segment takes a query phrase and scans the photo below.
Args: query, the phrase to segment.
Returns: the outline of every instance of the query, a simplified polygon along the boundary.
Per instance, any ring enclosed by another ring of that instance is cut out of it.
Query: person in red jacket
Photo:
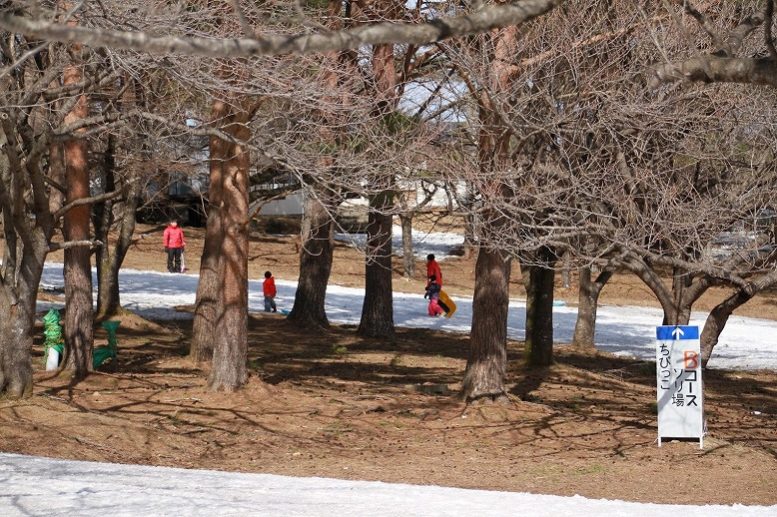
[[[438,263],[435,259],[435,255],[430,253],[427,257],[427,279],[435,278],[435,281],[442,289],[443,281],[441,269]],[[430,283],[429,280],[427,283],[427,289]]]
[[[277,312],[277,308],[274,299],[277,293],[274,278],[269,270],[264,273],[265,278],[263,285],[264,302],[265,312]]]
[[[167,267],[169,272],[174,273],[181,273],[181,256],[185,246],[185,241],[183,231],[178,225],[177,220],[172,219],[164,231],[163,238],[164,247],[167,254]]]

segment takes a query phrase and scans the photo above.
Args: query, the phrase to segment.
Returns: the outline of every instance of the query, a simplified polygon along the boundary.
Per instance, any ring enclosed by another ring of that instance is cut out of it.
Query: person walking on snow
[[[438,297],[436,302],[445,313],[446,318],[450,318],[455,313],[456,309],[455,303],[453,301],[442,289],[442,273],[439,264],[435,259],[435,255],[430,253],[427,257],[427,276],[428,280],[427,285],[427,290],[434,281],[437,285]]]
[[[264,304],[265,312],[277,312],[277,308],[274,299],[277,293],[274,278],[269,270],[264,273],[265,279],[263,283]]]
[[[178,225],[177,220],[172,219],[164,231],[163,238],[164,247],[167,254],[167,267],[169,272],[174,273],[181,273],[181,258],[185,245],[185,238],[182,230]]]
[[[443,282],[441,269],[438,262],[435,259],[435,255],[430,253],[427,257],[427,279],[434,277],[437,284],[442,288]],[[427,289],[431,281],[430,279],[427,283]]]

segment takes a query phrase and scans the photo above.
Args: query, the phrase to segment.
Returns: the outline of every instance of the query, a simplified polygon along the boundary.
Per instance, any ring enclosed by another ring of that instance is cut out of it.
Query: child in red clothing
[[[174,273],[178,273],[182,272],[181,258],[185,245],[185,241],[183,231],[178,225],[177,220],[173,219],[165,229],[163,235],[163,242],[165,250],[167,253],[167,267],[169,272]]]
[[[277,293],[274,278],[269,270],[264,273],[265,278],[263,285],[264,302],[265,312],[277,312],[277,308],[274,299]]]

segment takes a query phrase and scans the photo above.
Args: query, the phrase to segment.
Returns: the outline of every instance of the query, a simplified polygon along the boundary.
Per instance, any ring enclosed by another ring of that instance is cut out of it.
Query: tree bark
[[[112,253],[110,249],[109,234],[114,219],[113,214],[113,200],[108,200],[94,206],[92,220],[95,232],[95,237],[104,244],[95,250],[95,258],[97,273],[97,288],[98,294],[96,314],[96,319],[103,319],[107,311],[111,310],[115,312],[118,308],[119,293],[118,288],[118,270],[114,279],[111,273],[110,269]],[[107,138],[107,148],[103,157],[102,186],[104,192],[112,192],[115,188],[115,176],[114,172],[115,166],[115,138],[110,133]],[[113,303],[118,304],[111,309],[107,308]],[[112,302],[112,298],[117,301]]]
[[[92,368],[93,326],[93,311],[90,248],[83,246],[65,248],[64,255],[65,301],[64,336],[66,348],[64,367],[74,371],[74,378],[79,380],[84,378]],[[66,174],[66,203],[79,199],[89,197],[89,173],[86,141],[75,136],[64,143],[64,151]],[[86,205],[71,208],[64,216],[64,238],[69,241],[89,240],[90,207]],[[82,94],[73,108],[64,119],[65,124],[71,124],[88,117],[88,107],[86,97]],[[79,67],[71,64],[64,72],[64,84],[75,84],[81,81],[83,76]]]
[[[365,276],[365,295],[360,324],[356,333],[366,337],[393,338],[394,334],[392,277],[392,216],[384,213],[391,206],[392,200],[392,193],[388,191],[373,196],[370,201],[370,209],[367,232],[367,242]]]
[[[33,320],[26,302],[13,304],[4,291],[0,293],[0,312],[3,316],[0,321],[0,392],[11,398],[19,398],[31,395],[33,385],[31,352],[32,346],[32,336]]]
[[[477,250],[475,203],[476,195],[475,190],[471,182],[467,182],[466,186],[466,190],[462,204],[464,211],[464,258],[469,259],[474,251]]]
[[[247,143],[250,137],[249,121],[252,114],[241,108],[235,108],[236,112],[231,118],[232,123],[224,129],[242,144],[231,143],[229,157],[224,168],[221,193],[222,201],[221,208],[223,231],[218,269],[221,286],[215,328],[215,342],[209,386],[214,391],[233,391],[244,385],[248,377],[247,367],[248,279],[248,229],[249,199],[248,195],[250,156]]]
[[[505,395],[504,381],[507,363],[507,324],[509,300],[509,283],[511,271],[511,259],[498,252],[481,247],[477,259],[469,356],[463,381],[462,390],[464,398],[468,401],[484,398],[495,399]]]
[[[314,328],[328,328],[329,324],[325,308],[326,291],[333,261],[333,224],[331,212],[333,207],[320,198],[323,193],[309,193],[305,202],[305,210],[302,233],[303,245],[300,254],[300,274],[293,307],[287,319],[303,327]]]
[[[109,241],[109,235],[115,221],[114,215],[115,203],[111,200],[95,205],[93,211],[93,224],[96,236],[104,245],[97,248],[95,255],[97,272],[97,299],[96,320],[104,321],[120,313],[121,307],[119,279],[119,272],[131,244],[136,224],[136,215],[141,184],[135,174],[131,174],[121,185],[125,197],[121,204],[121,217],[119,221],[117,240],[112,246]],[[107,148],[104,158],[104,192],[112,192],[116,189],[115,170],[115,138],[109,134]]]
[[[579,284],[578,311],[572,345],[584,350],[591,351],[595,350],[595,330],[599,296],[603,288],[612,276],[612,271],[606,270],[599,274],[595,281],[591,279],[591,268],[588,266],[579,269]]]
[[[412,235],[413,224],[412,224],[413,218],[407,215],[400,215],[400,219],[402,231],[403,259],[403,264],[404,276],[407,278],[413,278],[415,275],[415,259],[413,250]]]
[[[562,259],[563,266],[562,267],[562,287],[567,290],[570,286],[570,275],[571,271],[572,263],[571,253],[567,251],[563,254]]]
[[[119,276],[119,272],[131,244],[136,222],[137,198],[136,193],[131,193],[124,203],[122,219],[120,223],[118,238],[111,250],[106,235],[103,241],[107,251],[101,255],[97,255],[98,298],[97,305],[97,320],[105,320],[120,313],[121,307]]]
[[[196,295],[190,356],[195,363],[212,360],[215,340],[215,330],[217,322],[217,309],[220,284],[218,270],[219,258],[223,237],[222,210],[222,181],[230,143],[212,135],[209,140],[209,180],[208,197],[209,201],[204,244],[200,267],[198,286]],[[214,125],[228,125],[229,105],[221,101],[214,101],[212,107],[212,117]]]
[[[550,366],[553,362],[553,305],[555,272],[553,268],[555,261],[555,256],[552,251],[547,248],[543,248],[538,253],[541,265],[530,265],[530,279],[527,294],[526,325],[525,324],[527,363],[530,368],[538,368]]]
[[[687,325],[690,319],[691,309],[694,300],[690,300],[687,292],[692,285],[692,278],[676,268],[673,270],[672,285],[672,295],[674,310],[674,317],[669,320],[669,315],[665,314],[663,325]]]
[[[32,394],[33,385],[31,352],[37,294],[44,263],[48,248],[48,239],[53,226],[47,225],[45,229],[37,228],[23,237],[24,243],[17,268],[13,270],[3,270],[3,280],[0,284],[0,393],[13,398],[25,397]],[[50,223],[52,219],[41,213],[40,220]],[[15,226],[19,223],[5,219],[4,225]],[[3,228],[6,232],[15,230]]]

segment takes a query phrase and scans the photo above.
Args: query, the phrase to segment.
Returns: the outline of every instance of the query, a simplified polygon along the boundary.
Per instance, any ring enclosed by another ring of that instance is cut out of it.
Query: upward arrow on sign
[[[675,328],[671,333],[675,340],[679,340],[684,334],[683,330],[678,326],[679,327],[675,327]]]

